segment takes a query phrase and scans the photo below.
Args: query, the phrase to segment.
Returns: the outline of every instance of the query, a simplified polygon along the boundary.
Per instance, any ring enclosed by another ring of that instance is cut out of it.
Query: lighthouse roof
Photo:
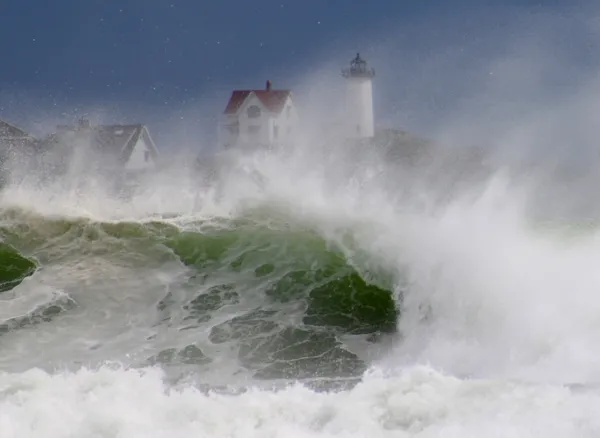
[[[288,97],[291,97],[291,90],[270,90],[260,89],[258,90],[234,90],[232,93],[224,112],[226,114],[235,114],[240,108],[249,96],[254,95],[259,99],[266,109],[272,112],[279,113],[283,110]]]
[[[342,75],[347,78],[372,78],[375,76],[375,72],[373,68],[368,68],[366,61],[361,58],[358,52],[356,56],[350,63],[350,68],[342,70]]]

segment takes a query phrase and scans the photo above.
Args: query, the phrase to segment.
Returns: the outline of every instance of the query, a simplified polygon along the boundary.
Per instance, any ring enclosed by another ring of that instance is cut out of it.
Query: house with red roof
[[[267,80],[265,89],[234,90],[224,111],[219,128],[219,141],[221,148],[242,147],[270,147],[289,142],[294,134],[297,124],[297,115],[292,98],[291,90],[276,90],[272,88],[271,82]]]

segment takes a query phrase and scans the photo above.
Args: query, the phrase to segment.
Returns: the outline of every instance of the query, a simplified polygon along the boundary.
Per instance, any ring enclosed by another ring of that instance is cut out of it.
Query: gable
[[[280,116],[283,117],[283,116],[288,117],[286,113],[287,112],[289,112],[291,117],[295,116],[295,110],[291,95],[285,99],[282,105]]]
[[[252,107],[256,107],[260,108],[261,114],[258,116],[262,116],[262,113],[269,113],[269,110],[263,103],[255,94],[251,93],[245,100],[239,108],[238,113],[239,115],[244,114],[251,119],[255,117],[250,117],[249,113]]]
[[[155,157],[152,153],[152,149],[143,136],[139,136],[131,149],[128,159],[124,163],[126,170],[139,170],[153,166],[155,163]]]
[[[100,151],[109,153],[120,156],[126,161],[139,138],[142,127],[141,125],[110,125],[95,127],[92,131],[92,144]]]
[[[143,126],[142,130],[140,134],[140,140],[142,140],[144,145],[145,145],[148,152],[153,161],[155,161],[158,159],[159,153],[157,148],[146,126]]]

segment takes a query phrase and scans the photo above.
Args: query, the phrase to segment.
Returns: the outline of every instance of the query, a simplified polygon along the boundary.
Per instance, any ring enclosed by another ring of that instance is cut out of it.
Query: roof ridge
[[[266,90],[266,89],[242,89],[238,90],[233,90],[227,105],[224,111],[225,114],[236,114],[251,94],[254,94],[269,111],[279,113],[283,110],[283,104],[287,98],[292,96],[292,91],[289,89]]]
[[[24,134],[24,135],[33,139],[35,139],[35,136],[28,132],[24,129],[17,126],[3,119],[0,119],[0,124],[3,124],[9,127],[17,130]]]
[[[258,91],[267,93],[280,92],[291,92],[291,89],[274,89],[268,90],[260,88],[256,88],[258,89],[233,89],[233,92],[256,92]]]

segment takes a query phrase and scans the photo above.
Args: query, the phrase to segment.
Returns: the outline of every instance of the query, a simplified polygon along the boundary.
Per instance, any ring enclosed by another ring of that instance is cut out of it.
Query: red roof
[[[224,112],[226,114],[232,114],[236,113],[250,94],[254,93],[266,108],[272,112],[280,112],[283,110],[286,100],[291,94],[291,90],[234,90]]]

